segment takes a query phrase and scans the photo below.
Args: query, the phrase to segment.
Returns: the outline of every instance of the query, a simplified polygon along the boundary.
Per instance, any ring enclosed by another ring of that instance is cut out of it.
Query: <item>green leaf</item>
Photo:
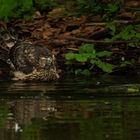
[[[96,59],[96,52],[95,54],[91,54],[90,57],[90,59]]]
[[[84,69],[86,70],[83,70],[81,74],[86,76],[90,76],[91,74],[91,73],[88,69]]]
[[[129,65],[131,65],[133,64],[129,61],[123,61],[120,65],[120,67],[125,67]]]
[[[89,54],[75,54],[75,57],[76,61],[81,62],[87,62],[88,58],[89,58]]]
[[[107,6],[107,11],[110,13],[118,12],[117,11],[119,7],[117,4],[115,4],[109,3]]]
[[[106,25],[106,29],[107,27],[110,31],[111,29],[111,35],[115,35],[116,31],[116,25],[113,23],[109,23]]]
[[[93,53],[93,54],[97,51],[94,49],[94,45],[92,44],[86,44],[82,45],[79,49],[79,53],[81,54],[82,53]]]
[[[104,72],[111,73],[114,67],[114,65],[104,62],[100,61],[101,60],[96,60],[95,63],[98,67],[102,69]]]
[[[79,75],[90,76],[91,74],[91,72],[87,69],[81,70],[83,69],[79,69],[75,70],[75,75]]]
[[[93,66],[94,65],[96,61],[97,60],[91,59],[90,62]]]
[[[73,53],[67,53],[65,56],[66,60],[74,60],[75,58],[75,54]]]
[[[112,52],[106,51],[99,51],[101,52],[97,52],[96,55],[99,57],[107,57],[112,55]]]
[[[121,39],[125,40],[129,40],[133,38],[135,35],[134,26],[130,25],[128,25],[128,26],[122,29],[123,30],[119,32],[121,33],[119,33],[112,38],[114,40]]]

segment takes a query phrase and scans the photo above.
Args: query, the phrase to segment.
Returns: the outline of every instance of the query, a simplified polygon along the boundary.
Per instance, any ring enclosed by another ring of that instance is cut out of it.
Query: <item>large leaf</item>
[[[96,55],[99,57],[107,57],[112,55],[112,52],[106,51],[99,51],[101,52],[97,52]]]
[[[91,56],[88,54],[75,54],[75,57],[76,61],[81,62],[87,62],[89,57]]]
[[[104,72],[111,73],[114,67],[114,65],[104,62],[100,61],[101,60],[96,60],[95,63],[98,67],[102,69]]]
[[[75,58],[75,54],[73,53],[67,53],[65,56],[66,60],[74,60]]]
[[[92,44],[86,44],[82,45],[79,49],[79,53],[95,53],[97,51],[94,49],[94,45]]]

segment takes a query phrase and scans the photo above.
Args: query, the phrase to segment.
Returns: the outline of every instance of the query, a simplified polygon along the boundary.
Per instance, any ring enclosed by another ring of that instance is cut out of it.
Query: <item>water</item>
[[[83,79],[79,78],[68,77],[56,82],[46,83],[48,82],[39,83],[9,82],[1,81],[0,91],[1,89],[0,98],[0,140],[140,140],[140,91],[140,84],[139,77],[124,77],[102,76],[104,77],[92,78],[94,79],[88,78]]]

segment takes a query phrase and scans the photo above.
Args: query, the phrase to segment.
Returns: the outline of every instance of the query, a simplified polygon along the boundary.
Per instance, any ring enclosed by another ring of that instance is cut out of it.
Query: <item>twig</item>
[[[84,25],[91,26],[105,26],[109,23],[103,22],[90,22],[92,23],[87,23]],[[127,20],[115,20],[111,22],[114,23],[125,24],[139,22],[136,20],[137,21]]]
[[[129,41],[122,41],[124,40],[118,41],[112,41],[98,40],[93,40],[82,38],[75,37],[69,36],[70,37],[66,37],[66,39],[73,40],[75,40],[85,42],[99,44],[120,44],[133,43],[138,43],[138,41],[131,41],[133,40]]]
[[[86,26],[104,26],[108,23],[100,22],[93,22],[89,23],[85,23]]]
[[[66,49],[73,51],[78,51],[78,48],[72,48],[70,47]]]
[[[140,8],[138,7],[124,7],[125,9],[135,11],[140,11]]]
[[[88,34],[88,39],[90,37],[94,37],[95,36],[96,37],[100,35],[102,35],[108,32],[109,31],[105,28],[101,28],[100,30],[94,32],[89,35]]]

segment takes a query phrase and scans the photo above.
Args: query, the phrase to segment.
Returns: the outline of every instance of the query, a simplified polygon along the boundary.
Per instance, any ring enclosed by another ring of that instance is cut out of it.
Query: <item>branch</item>
[[[120,44],[133,43],[139,43],[139,41],[135,41],[131,40],[127,41],[119,40],[121,41],[112,41],[98,40],[93,40],[82,38],[75,37],[69,36],[70,37],[66,37],[66,39],[73,40],[75,40],[85,42],[99,44]]]
[[[113,23],[124,24],[135,23],[139,23],[139,20],[134,20],[136,21],[130,20],[115,20],[111,22]],[[91,23],[87,23],[84,25],[89,26],[105,26],[109,23],[105,22],[89,22]]]

